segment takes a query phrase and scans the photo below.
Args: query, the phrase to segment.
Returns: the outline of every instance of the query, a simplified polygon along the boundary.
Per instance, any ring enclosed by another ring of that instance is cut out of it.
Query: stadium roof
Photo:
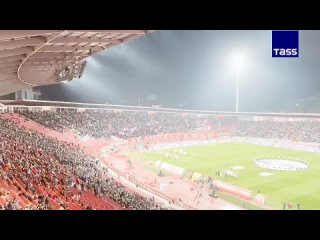
[[[100,51],[110,48],[114,46],[144,35],[153,31],[145,30],[0,30],[0,96],[15,92],[23,89],[38,86],[54,84],[81,76],[86,65],[85,58]]]

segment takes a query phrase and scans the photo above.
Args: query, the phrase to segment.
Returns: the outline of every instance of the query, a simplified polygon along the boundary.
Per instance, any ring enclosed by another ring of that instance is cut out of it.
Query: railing
[[[127,175],[112,167],[109,166],[107,167],[119,175],[117,176],[123,176],[121,177],[125,178],[134,184],[139,186],[139,188],[141,188],[169,202],[171,202],[179,206],[184,209],[189,210],[195,210],[195,208],[185,203],[178,201],[174,200],[176,199],[171,198],[165,194],[150,187],[145,184],[141,183],[143,182],[138,181],[132,177]]]
[[[8,104],[8,107],[16,107],[25,108],[28,106],[30,107],[28,108],[46,106],[52,108],[67,108],[76,109],[80,108],[89,109],[98,109],[113,110],[111,109],[138,111],[164,112],[169,113],[187,113],[205,115],[235,116],[247,116],[276,117],[301,118],[320,118],[320,114],[302,113],[276,113],[246,112],[242,112],[238,113],[229,111],[213,111],[195,110],[191,110],[168,108],[158,108],[139,106],[114,105],[104,104],[77,103],[73,102],[49,101],[36,100],[8,101],[1,101],[0,99],[0,103]]]
[[[137,180],[133,177],[120,171],[117,169],[109,165],[106,165],[106,168],[112,171],[117,174],[118,177],[121,177],[127,180],[133,184],[144,190],[161,198],[162,199],[172,203],[184,209],[189,210],[195,210],[195,208],[187,204],[176,200],[161,192],[156,190],[141,182]],[[134,191],[140,195],[141,195],[141,192],[139,192],[136,190],[132,188],[129,189],[133,191]],[[97,157],[100,158],[101,158],[98,153]]]

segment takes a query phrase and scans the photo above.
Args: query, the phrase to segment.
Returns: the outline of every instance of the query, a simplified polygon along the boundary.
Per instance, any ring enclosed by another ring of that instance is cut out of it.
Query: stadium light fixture
[[[232,56],[232,63],[231,61],[232,67],[232,68],[236,73],[236,112],[239,112],[239,79],[240,71],[241,73],[244,69],[245,64],[243,55],[239,54]]]
[[[244,59],[242,55],[238,54],[239,55],[234,55],[232,58],[232,68],[238,73],[242,71],[243,71],[244,67]]]

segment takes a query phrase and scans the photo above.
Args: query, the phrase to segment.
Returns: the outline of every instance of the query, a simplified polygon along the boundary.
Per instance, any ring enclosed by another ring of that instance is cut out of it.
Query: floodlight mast
[[[244,65],[242,57],[239,55],[233,57],[233,67],[236,73],[236,98],[235,109],[238,114],[239,110],[239,87],[240,89],[239,83],[240,73],[243,68],[243,64]]]
[[[239,71],[237,71],[236,76],[236,111],[238,114],[239,110]]]

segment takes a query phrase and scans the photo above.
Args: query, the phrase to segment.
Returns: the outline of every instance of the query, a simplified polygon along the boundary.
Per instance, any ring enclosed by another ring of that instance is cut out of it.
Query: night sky
[[[148,35],[99,53],[89,58],[86,70],[81,78],[68,83],[41,87],[43,93],[42,98],[50,100],[135,105],[139,105],[139,98],[144,99],[151,94],[156,95],[159,103],[164,107],[178,108],[181,103],[185,109],[218,110],[232,111],[235,107],[235,92],[236,74],[230,66],[231,57],[236,53],[243,54],[245,61],[244,69],[240,75],[240,111],[286,111],[287,107],[312,97],[320,97],[320,31],[300,31],[299,46],[300,58],[271,58],[271,31],[199,31],[166,31],[162,30]]]

